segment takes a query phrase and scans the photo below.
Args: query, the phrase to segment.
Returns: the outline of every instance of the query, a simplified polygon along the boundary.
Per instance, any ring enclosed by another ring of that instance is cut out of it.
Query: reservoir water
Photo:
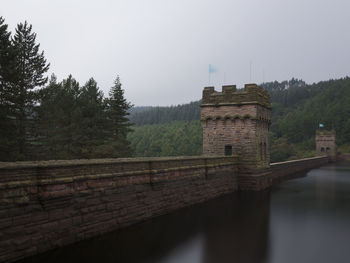
[[[350,164],[335,164],[312,170],[302,177],[279,184],[266,191],[253,193],[242,192],[230,194],[205,203],[182,209],[171,214],[159,217],[140,224],[61,248],[24,260],[22,262],[73,262],[100,262],[113,263],[117,262],[156,263],[188,263],[241,262],[253,263],[258,262],[285,263],[318,262],[350,262]]]

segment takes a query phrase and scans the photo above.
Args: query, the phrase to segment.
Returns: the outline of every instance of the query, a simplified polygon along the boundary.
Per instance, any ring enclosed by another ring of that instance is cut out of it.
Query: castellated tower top
[[[327,155],[331,161],[336,161],[337,154],[336,137],[336,132],[333,130],[327,130],[321,129],[323,130],[317,130],[315,139],[316,143],[316,151],[317,155],[321,156],[322,155]]]
[[[205,87],[203,91],[202,104],[201,106],[208,106],[217,105],[215,106],[224,105],[235,105],[254,104],[258,104],[267,108],[271,108],[270,100],[268,92],[261,88],[255,84],[246,84],[243,90],[237,90],[235,85],[228,85],[222,86],[222,92],[215,91],[214,87]]]

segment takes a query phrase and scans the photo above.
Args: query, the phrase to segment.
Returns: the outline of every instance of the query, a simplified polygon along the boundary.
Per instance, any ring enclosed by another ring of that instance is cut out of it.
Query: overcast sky
[[[309,83],[350,75],[350,0],[139,0],[20,0],[1,0],[0,14],[13,32],[17,23],[27,20],[33,27],[33,31],[37,33],[37,40],[51,65],[50,74],[55,73],[60,80],[72,74],[82,85],[92,76],[106,95],[117,74],[120,76],[127,99],[136,105],[174,105],[200,99],[203,86],[209,86],[208,65],[212,64],[217,71],[211,74],[211,84],[220,90],[222,84],[236,84],[241,87],[246,83],[301,78]]]

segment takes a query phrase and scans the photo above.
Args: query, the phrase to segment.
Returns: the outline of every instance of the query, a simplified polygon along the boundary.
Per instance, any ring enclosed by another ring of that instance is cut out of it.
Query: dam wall
[[[311,169],[328,163],[330,159],[326,156],[319,157],[315,157],[296,160],[288,161],[270,164],[270,168],[260,172],[260,173],[248,175],[240,174],[239,177],[239,190],[245,190],[256,191],[263,190],[277,183],[300,176],[300,174],[305,172]]]
[[[350,162],[350,154],[348,153],[346,154],[339,154],[337,157],[337,161],[339,161]]]
[[[33,162],[0,163],[0,262],[10,262],[54,248],[89,238],[106,232],[114,230],[157,216],[168,213],[183,207],[208,200],[234,191],[238,189],[237,174],[237,157],[233,156],[227,157],[215,157],[147,158],[137,159],[88,160]]]
[[[161,215],[226,194],[239,190],[263,190],[276,183],[291,177],[295,174],[328,163],[328,157],[318,157],[273,164],[269,168],[253,174],[245,174],[240,170],[238,156],[202,157],[197,157],[85,160],[30,162],[0,163],[0,262],[11,262],[55,248],[86,239]]]

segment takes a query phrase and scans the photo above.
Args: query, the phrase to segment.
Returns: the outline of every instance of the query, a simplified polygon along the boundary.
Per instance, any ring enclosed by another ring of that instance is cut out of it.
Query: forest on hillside
[[[315,132],[321,122],[326,129],[334,129],[337,134],[337,142],[340,151],[350,151],[350,78],[346,77],[341,79],[325,81],[309,85],[298,79],[292,79],[288,81],[264,83],[260,85],[269,92],[272,105],[272,124],[270,128],[270,141],[271,161],[275,162],[300,158],[314,156],[315,144],[314,140]],[[200,112],[200,100],[188,104],[166,107],[148,107],[133,114],[131,111],[130,120],[135,124],[134,131],[128,135],[134,156],[167,156],[200,154],[202,145],[202,132],[199,120]]]
[[[137,126],[145,125],[169,123],[173,121],[191,121],[200,119],[200,101],[190,102],[191,103],[181,105],[165,107],[159,107],[161,106],[153,107],[150,106],[146,107],[135,107],[130,110],[129,120]]]

